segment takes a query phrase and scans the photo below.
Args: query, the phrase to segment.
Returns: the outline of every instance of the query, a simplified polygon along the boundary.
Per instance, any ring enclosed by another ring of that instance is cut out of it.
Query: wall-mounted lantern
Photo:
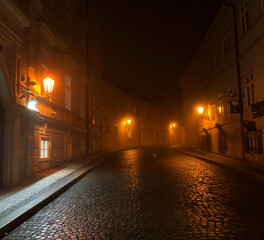
[[[48,94],[52,93],[54,85],[54,80],[48,77],[44,79],[43,82],[45,92]]]
[[[43,80],[44,89],[47,94],[46,100],[47,99],[49,99],[49,94],[51,94],[53,90],[54,86],[54,80],[48,77]],[[32,99],[27,103],[27,107],[32,110],[39,112],[39,111],[36,107],[37,104],[41,104],[42,102],[41,97],[36,98],[39,100],[40,98],[40,102],[36,102],[38,101],[36,99]]]

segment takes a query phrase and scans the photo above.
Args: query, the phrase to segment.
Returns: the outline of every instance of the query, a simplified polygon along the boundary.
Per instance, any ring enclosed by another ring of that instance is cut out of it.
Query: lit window
[[[245,1],[240,8],[240,16],[241,30],[241,34],[243,35],[247,32],[249,27],[248,12],[248,5],[247,1]]]
[[[71,79],[68,74],[67,76],[66,74],[66,82],[65,89],[66,87],[65,98],[65,103],[66,105],[65,104],[66,109],[70,111],[71,109]]]
[[[41,137],[40,153],[40,158],[43,159],[49,159],[50,157],[50,140],[49,138]]]
[[[254,102],[255,104],[255,100],[254,85],[254,78],[253,74],[249,74],[246,78],[245,81],[246,93],[247,101],[247,105],[249,106],[253,104]]]

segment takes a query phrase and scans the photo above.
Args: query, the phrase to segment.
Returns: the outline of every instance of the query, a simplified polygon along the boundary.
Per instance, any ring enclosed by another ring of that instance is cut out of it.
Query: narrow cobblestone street
[[[3,239],[134,239],[200,239],[264,239],[264,196],[263,185],[247,176],[233,170],[218,166],[178,152],[171,148],[148,148],[124,150],[116,153],[63,194]]]

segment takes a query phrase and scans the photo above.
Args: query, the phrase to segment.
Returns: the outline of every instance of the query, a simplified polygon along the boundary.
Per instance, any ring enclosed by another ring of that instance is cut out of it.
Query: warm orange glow
[[[221,114],[222,110],[222,108],[220,106],[218,109],[220,114]]]
[[[45,92],[49,94],[52,93],[54,85],[54,80],[48,77],[44,79],[43,82]]]
[[[203,113],[203,109],[204,111],[203,107],[198,107],[197,110],[200,115],[204,114]]]
[[[125,122],[129,125],[131,124],[131,120],[130,119]]]

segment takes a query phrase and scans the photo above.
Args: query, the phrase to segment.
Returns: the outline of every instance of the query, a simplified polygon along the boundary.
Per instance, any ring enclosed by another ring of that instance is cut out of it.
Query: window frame
[[[107,123],[106,126],[106,136],[111,136],[111,127],[109,123]]]
[[[119,134],[118,135],[119,132],[118,125],[115,125],[114,128],[114,137],[117,138],[118,138]]]
[[[64,151],[65,159],[71,159],[73,155],[73,143],[72,136],[65,136],[65,147]]]
[[[51,138],[50,136],[42,135],[40,137],[40,144],[39,153],[40,161],[42,162],[46,161],[50,161],[51,159]],[[45,153],[41,151],[47,151],[47,156],[44,155]],[[46,145],[45,147],[44,145],[44,149],[42,143],[43,141],[45,146]],[[47,146],[46,144],[47,142]]]
[[[16,84],[17,94],[21,93],[20,92],[20,88],[21,72],[21,56],[18,56],[17,54],[16,59]]]
[[[245,0],[241,5],[239,9],[240,17],[240,24],[241,32],[241,36],[244,36],[248,31],[249,27],[249,23],[248,6],[248,2],[249,1]]]
[[[227,56],[229,54],[230,46],[230,39],[229,30],[227,27],[224,31],[223,38],[223,48],[224,56]]]
[[[71,101],[72,103],[71,98],[72,100],[71,91],[71,78],[69,74],[66,74],[65,79],[65,108],[70,111],[72,110],[72,106]]]
[[[83,85],[80,89],[80,93],[79,98],[80,102],[79,107],[80,114],[80,118],[85,119],[86,119],[86,93],[85,89],[86,89]]]
[[[72,32],[72,9],[70,5],[69,6],[69,2],[66,7],[65,23],[66,29],[66,34],[69,36],[71,36]]]
[[[254,75],[255,74],[252,73],[248,74],[245,78],[245,90],[246,102],[247,106],[250,106],[255,103],[255,86]]]

